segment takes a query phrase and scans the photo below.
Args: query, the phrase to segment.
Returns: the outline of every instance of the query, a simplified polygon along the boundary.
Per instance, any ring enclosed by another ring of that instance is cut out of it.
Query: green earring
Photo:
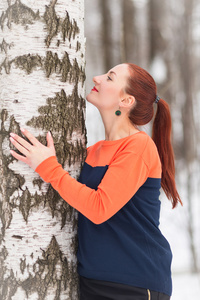
[[[119,110],[118,109],[115,113],[115,115],[120,116],[121,115],[121,111]]]

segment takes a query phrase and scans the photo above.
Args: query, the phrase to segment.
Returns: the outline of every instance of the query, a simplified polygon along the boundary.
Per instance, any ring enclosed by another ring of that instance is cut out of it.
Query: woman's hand
[[[10,152],[16,159],[21,161],[25,163],[35,170],[40,163],[46,159],[52,156],[56,156],[53,139],[49,131],[47,134],[47,146],[45,146],[38,141],[31,133],[24,129],[21,129],[22,133],[26,136],[31,143],[28,142],[16,134],[12,133],[10,133],[10,139],[11,143],[24,155],[20,155],[15,152],[16,151],[10,150]]]

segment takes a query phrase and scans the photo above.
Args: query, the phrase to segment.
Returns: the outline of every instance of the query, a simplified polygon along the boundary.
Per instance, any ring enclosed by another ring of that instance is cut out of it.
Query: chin
[[[86,99],[89,103],[94,104],[92,100],[92,98],[93,98],[91,94],[89,93],[86,97]]]

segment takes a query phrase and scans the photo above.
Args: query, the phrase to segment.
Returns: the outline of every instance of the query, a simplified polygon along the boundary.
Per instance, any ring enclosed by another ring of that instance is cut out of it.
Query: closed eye
[[[112,78],[109,76],[107,76],[107,80],[111,80],[112,82]]]

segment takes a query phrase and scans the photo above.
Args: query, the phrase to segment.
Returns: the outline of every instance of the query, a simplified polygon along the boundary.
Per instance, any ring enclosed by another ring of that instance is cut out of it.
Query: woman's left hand
[[[35,170],[40,163],[46,159],[52,156],[56,156],[56,154],[53,139],[49,131],[47,134],[47,146],[45,146],[38,141],[30,132],[24,129],[21,129],[22,133],[26,136],[31,143],[28,142],[16,134],[12,133],[10,133],[10,139],[11,143],[24,155],[17,154],[14,150],[10,150],[10,152],[16,159],[21,161],[25,163]]]

